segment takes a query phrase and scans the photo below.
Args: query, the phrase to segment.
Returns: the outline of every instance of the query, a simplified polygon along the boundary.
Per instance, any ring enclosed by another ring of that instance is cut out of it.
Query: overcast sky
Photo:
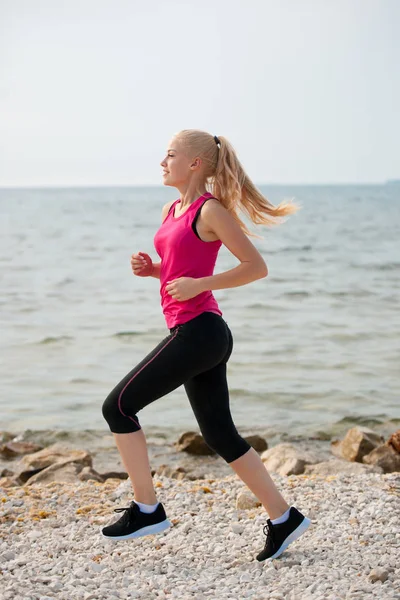
[[[141,0],[0,0],[0,186],[136,185],[162,184],[160,164],[171,135],[183,128],[197,128],[228,137],[249,175],[257,183],[315,183],[378,182],[400,176],[400,0]]]

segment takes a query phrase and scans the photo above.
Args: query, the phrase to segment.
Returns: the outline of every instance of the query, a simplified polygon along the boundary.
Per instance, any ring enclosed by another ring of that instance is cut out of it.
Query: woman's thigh
[[[219,335],[220,326],[215,327],[214,319],[200,319],[195,323],[191,322],[180,326],[171,333],[120,381],[108,396],[103,405],[103,415],[108,422],[113,425],[114,430],[124,428],[119,422],[117,427],[115,421],[121,422],[125,419],[129,419],[131,423],[125,423],[128,429],[137,430],[139,426],[136,413],[147,405],[177,388],[188,380],[200,373],[214,367],[226,355],[228,342],[226,337]]]

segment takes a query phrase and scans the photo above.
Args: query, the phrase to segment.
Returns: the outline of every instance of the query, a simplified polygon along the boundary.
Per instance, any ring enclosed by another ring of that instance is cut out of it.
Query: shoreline
[[[92,456],[92,468],[98,473],[115,472],[123,473],[125,469],[111,432],[101,432],[101,437],[94,438],[92,431],[83,441],[80,432],[67,432],[60,430],[49,434],[38,431],[27,430],[12,439],[22,442],[28,441],[33,444],[37,444],[39,448],[59,448],[87,452]],[[234,474],[232,469],[219,455],[199,455],[186,452],[176,448],[177,437],[174,441],[169,441],[151,434],[147,438],[147,448],[152,472],[163,473],[163,465],[168,471],[175,471],[180,469],[193,479],[216,478],[224,477]],[[270,437],[259,436],[267,442],[267,446],[271,448],[281,443],[288,442],[301,452],[309,452],[318,453],[322,460],[328,460],[333,457],[330,448],[330,440],[318,439],[305,439],[285,434],[273,436],[273,443]],[[12,471],[14,466],[23,455],[10,459],[0,455],[0,474],[6,469]],[[0,432],[0,444],[4,444],[4,432]],[[252,434],[240,431],[244,438]]]
[[[37,472],[61,460],[71,463],[82,463],[89,471],[83,480],[89,478],[91,473],[97,476],[97,481],[106,481],[109,476],[125,479],[128,477],[119,453],[112,432],[105,431],[86,430],[82,431],[50,430],[37,431],[27,430],[17,435],[11,432],[0,431],[0,478],[11,477],[19,462],[29,461],[31,455],[49,452],[47,463],[40,461],[38,465],[25,465],[26,477],[24,481],[29,480],[31,471]],[[159,436],[160,432],[154,431],[146,434],[147,447],[152,474],[165,474],[170,477],[195,479],[220,478],[234,474],[232,468],[221,457],[210,450],[199,433],[185,433],[171,441]],[[330,467],[335,466],[337,471],[358,472],[362,470],[373,470],[373,466],[364,464],[362,460],[342,456],[334,447],[341,439],[336,437],[327,439],[323,436],[301,437],[295,435],[283,434],[268,437],[239,430],[240,434],[255,448],[259,455],[278,446],[285,455],[285,447],[290,446],[290,451],[306,464],[306,470],[295,470],[294,474],[306,472],[308,467],[337,459],[334,466],[332,461],[324,472],[336,472]],[[374,435],[371,430],[372,438],[380,438],[380,442],[376,439],[371,443],[378,445],[388,438],[377,429]],[[178,445],[178,441],[187,436],[197,438],[194,444]],[[390,472],[387,468],[381,469],[376,472]],[[62,477],[48,480],[62,481]],[[390,470],[400,471],[398,466]],[[367,434],[366,444],[371,439]],[[363,429],[356,427],[350,431]],[[266,464],[267,470],[271,469],[270,465]],[[79,469],[76,473],[78,479]]]

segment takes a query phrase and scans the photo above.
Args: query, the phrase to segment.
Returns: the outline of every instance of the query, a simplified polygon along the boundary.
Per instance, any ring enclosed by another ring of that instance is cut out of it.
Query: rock
[[[261,502],[252,494],[248,492],[242,492],[237,496],[236,503],[236,509],[250,509],[262,506]]]
[[[379,581],[384,582],[388,579],[388,572],[384,569],[379,567],[374,569],[373,569],[368,576],[368,579],[373,583],[374,583],[379,580]]]
[[[0,446],[0,455],[4,458],[8,459],[12,459],[21,455],[30,454],[38,451],[43,449],[43,446],[34,443],[21,441],[10,441]]]
[[[125,472],[114,472],[110,471],[112,472],[101,473],[100,476],[102,477],[103,481],[105,481],[110,478],[115,479],[120,479],[125,480],[129,477],[127,473]],[[152,471],[152,476],[154,475],[155,471]]]
[[[295,475],[303,473],[306,465],[307,464],[319,463],[319,458],[314,454],[300,450],[290,443],[281,443],[262,453],[261,458],[267,469],[275,472],[281,475]]]
[[[88,481],[92,480],[102,483],[104,482],[103,476],[91,467],[83,467],[81,463],[71,462],[73,463],[56,463],[34,475],[28,479],[26,485],[30,485],[34,483],[49,483],[53,481],[56,481],[60,483],[73,483],[77,481]]]
[[[381,467],[384,473],[400,472],[400,454],[391,446],[383,445],[374,449],[370,453],[363,457],[363,461],[365,464],[378,466]]]
[[[16,434],[14,433],[9,432],[5,431],[0,431],[0,443],[2,444],[8,442],[12,440],[16,437]]]
[[[70,463],[62,464],[56,463],[38,472],[27,480],[26,485],[28,486],[37,483],[64,482],[73,483],[79,480],[78,474],[79,475],[83,468],[80,463]]]
[[[190,480],[193,481],[204,479],[206,479],[206,474],[201,472],[194,474],[188,474],[185,478]]]
[[[103,476],[93,469],[92,467],[86,466],[81,470],[77,478],[81,481],[86,481],[93,480],[99,482],[104,482]]]
[[[393,448],[396,452],[400,454],[400,428],[399,430],[392,434],[386,443],[389,446],[393,447]]]
[[[6,468],[0,472],[0,477],[12,477],[14,474],[14,472]]]
[[[163,464],[159,466],[155,472],[157,474],[176,479],[184,479],[186,475],[186,471],[183,467],[179,466],[175,468],[172,467],[165,464]]]
[[[82,450],[76,450],[64,447],[57,444],[54,445],[29,455],[24,456],[15,466],[19,483],[24,483],[33,476],[45,469],[54,465],[58,465],[58,468],[69,463],[75,463],[81,465],[82,467],[87,466],[92,467],[92,458],[89,452]]]
[[[305,466],[305,474],[314,474],[324,476],[333,475],[342,473],[347,474],[356,474],[354,475],[365,473],[383,473],[383,469],[378,466],[369,466],[364,464],[345,461],[344,459],[336,459],[325,461],[317,464]]]
[[[0,488],[5,488],[19,486],[20,484],[16,478],[7,476],[5,477],[1,477],[0,480]]]
[[[253,435],[243,438],[258,452],[262,452],[268,449],[268,444],[266,440],[260,436],[258,435]]]
[[[338,458],[343,459],[343,456],[341,451],[341,447],[342,441],[340,440],[332,440],[330,446],[332,454]]]
[[[333,442],[331,444],[331,448],[333,453],[353,462],[362,462],[362,458],[378,446],[384,441],[383,437],[366,427],[357,427],[350,428],[341,443]]]
[[[190,454],[199,455],[216,455],[215,451],[208,446],[201,435],[195,432],[186,432],[180,436],[179,440],[175,444],[176,449],[179,451],[184,451]]]

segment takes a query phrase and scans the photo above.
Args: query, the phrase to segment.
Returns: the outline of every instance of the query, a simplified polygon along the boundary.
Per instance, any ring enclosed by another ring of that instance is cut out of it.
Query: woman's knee
[[[252,447],[243,439],[237,431],[218,430],[214,430],[209,430],[206,432],[202,431],[203,437],[207,445],[212,449],[228,463],[232,462],[243,455]]]
[[[123,413],[119,404],[119,397],[112,392],[111,392],[102,405],[102,413],[104,418],[107,422],[111,431],[115,433],[129,433],[137,431],[141,428],[138,419],[136,415],[132,416]]]

